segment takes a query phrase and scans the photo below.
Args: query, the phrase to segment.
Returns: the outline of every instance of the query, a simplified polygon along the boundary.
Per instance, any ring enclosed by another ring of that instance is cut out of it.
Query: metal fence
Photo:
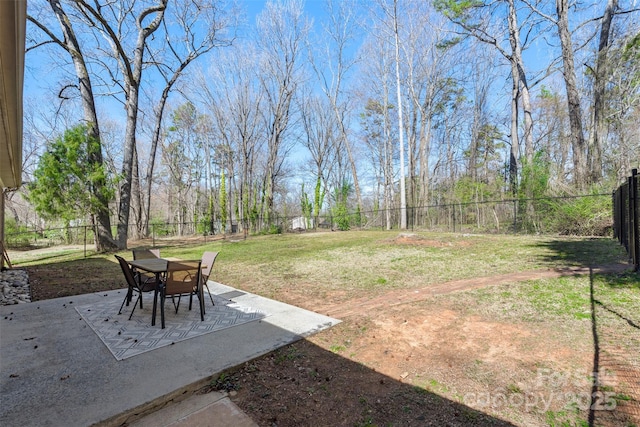
[[[640,180],[640,176],[637,169],[632,169],[632,175],[613,194],[614,235],[625,248],[629,256],[630,263],[633,263],[635,271],[640,271],[640,199],[639,194]]]
[[[511,199],[448,203],[406,208],[407,228],[411,230],[474,233],[522,233],[611,236],[612,223],[610,194],[592,194],[590,195],[554,197],[528,199]],[[334,229],[352,228],[369,229],[399,229],[401,209],[396,208],[389,210],[379,210],[351,213],[348,220],[339,216],[321,217],[320,225],[327,222]]]
[[[92,226],[74,226],[65,228],[41,228],[23,229],[17,232],[10,232],[5,235],[6,245],[8,248],[17,249],[26,248],[58,246],[67,244],[72,245],[78,245],[86,242],[90,244],[94,244],[94,236]]]
[[[579,196],[531,199],[513,199],[441,204],[407,208],[407,229],[411,231],[425,231],[475,233],[533,233],[579,235],[610,235],[613,223],[610,193]],[[155,221],[149,224],[148,235],[140,231],[143,227],[130,223],[128,233],[130,240],[147,239],[152,246],[180,238],[188,238],[205,242],[223,236],[233,237],[253,235],[332,230],[400,230],[400,208],[388,209],[375,209],[366,211],[332,210],[317,217],[273,214],[268,218],[256,218],[251,221],[240,221],[233,219],[224,225],[219,222],[191,222],[175,223]],[[84,245],[85,251],[94,246],[94,233],[90,225],[65,228],[35,229],[5,234],[7,248],[16,249],[63,245],[67,244]],[[581,203],[590,206],[597,206],[597,214],[588,213],[578,217],[574,213],[581,210],[572,208]],[[619,231],[625,236],[629,234],[627,226]]]

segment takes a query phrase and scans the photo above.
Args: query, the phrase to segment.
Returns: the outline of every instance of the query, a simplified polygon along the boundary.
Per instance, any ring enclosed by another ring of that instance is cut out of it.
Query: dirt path
[[[458,280],[427,286],[421,288],[408,290],[404,289],[391,291],[372,298],[367,297],[351,300],[347,304],[341,303],[318,308],[316,311],[332,317],[343,319],[355,315],[365,314],[373,310],[391,306],[396,306],[423,300],[431,296],[475,289],[512,282],[580,275],[588,275],[592,273],[622,273],[630,268],[628,264],[612,264],[592,267],[572,267],[537,270]]]

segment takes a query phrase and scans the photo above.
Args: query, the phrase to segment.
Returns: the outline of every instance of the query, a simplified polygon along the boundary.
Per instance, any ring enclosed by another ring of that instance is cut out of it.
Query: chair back
[[[165,295],[189,294],[199,290],[201,278],[201,260],[195,260],[193,261],[168,261],[165,285]]]
[[[132,270],[126,261],[121,257],[117,255],[115,255],[115,256],[119,263],[127,282],[128,286],[131,287],[137,287],[137,285]]]
[[[132,249],[133,258],[134,260],[143,259],[147,259],[160,258],[160,250],[158,249]]]
[[[201,263],[205,266],[202,271],[203,280],[208,280],[212,270],[215,261],[217,257],[219,252],[204,252],[202,258]]]

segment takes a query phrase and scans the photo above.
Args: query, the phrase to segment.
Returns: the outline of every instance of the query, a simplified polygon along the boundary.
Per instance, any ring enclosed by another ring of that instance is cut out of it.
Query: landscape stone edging
[[[20,269],[8,269],[0,271],[0,305],[11,305],[31,302],[31,295],[28,274],[26,270]]]

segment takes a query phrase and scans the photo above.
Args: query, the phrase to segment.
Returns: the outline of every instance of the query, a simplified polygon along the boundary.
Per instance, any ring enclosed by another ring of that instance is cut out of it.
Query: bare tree
[[[572,168],[567,166],[570,160],[569,151],[570,145],[568,131],[568,114],[564,97],[554,83],[552,87],[543,86],[534,102],[534,119],[537,123],[535,139],[537,144],[544,153],[544,160],[550,167],[550,188],[564,190],[569,181],[568,174]]]
[[[622,182],[630,175],[633,168],[640,164],[640,111],[640,31],[638,21],[630,20],[625,37],[618,37],[618,43],[610,47],[608,54],[608,66],[607,81],[603,114],[606,118],[606,130],[607,138],[602,135],[602,141],[603,165],[608,177],[616,184]]]
[[[87,128],[87,136],[97,142],[95,150],[88,154],[88,160],[95,167],[103,167],[102,145],[92,84],[86,61],[71,20],[58,0],[48,0],[49,5],[57,18],[63,35],[62,40],[58,37],[47,27],[31,16],[27,18],[47,35],[51,41],[64,49],[71,57],[78,80],[77,88],[80,92],[85,124]],[[107,251],[115,249],[117,245],[112,236],[110,218],[108,205],[109,201],[105,197],[104,187],[106,183],[102,180],[94,180],[90,185],[95,200],[93,217],[96,235],[96,250],[101,251]]]
[[[522,100],[522,106],[524,118],[524,131],[523,136],[525,143],[525,156],[528,163],[531,164],[533,160],[534,149],[533,144],[533,122],[531,114],[531,101],[528,81],[523,58],[523,49],[520,34],[520,27],[518,22],[517,11],[515,5],[515,0],[507,0],[508,4],[508,14],[509,42],[511,46],[511,54],[506,56],[515,67],[517,71],[520,93]]]
[[[606,4],[600,27],[600,33],[594,73],[593,116],[593,128],[589,145],[589,149],[588,164],[592,182],[599,182],[602,177],[602,146],[606,133],[605,94],[607,76],[608,72],[608,52],[611,44],[610,37],[612,30],[612,23],[615,12],[618,7],[618,0],[608,0]]]
[[[487,170],[490,166],[486,160],[487,152],[493,148],[488,147],[492,134],[495,134],[495,125],[494,116],[496,112],[490,108],[491,91],[497,79],[495,70],[499,65],[496,60],[496,55],[493,50],[483,51],[477,42],[469,50],[471,58],[465,67],[469,72],[470,84],[473,96],[472,117],[470,132],[470,141],[468,151],[468,161],[467,172],[473,182],[488,182],[489,171]],[[498,170],[491,171],[497,175]]]
[[[569,0],[555,0],[555,16],[548,15],[531,2],[527,3],[530,8],[556,26],[562,52],[563,74],[565,84],[570,127],[574,169],[573,180],[576,188],[583,188],[587,183],[587,165],[586,158],[587,148],[584,135],[580,96],[576,78],[574,59],[574,50],[571,31],[569,27]]]
[[[444,18],[435,12],[431,4],[424,2],[416,2],[410,4],[405,17],[402,46],[406,68],[406,86],[409,103],[406,108],[409,118],[406,125],[407,135],[408,168],[409,186],[408,192],[416,217],[426,214],[426,207],[429,203],[430,169],[433,119],[438,105],[448,86],[447,82],[452,78],[457,67],[458,47],[454,44],[447,44]]]
[[[392,217],[394,185],[393,172],[394,147],[391,143],[390,118],[390,111],[394,107],[389,104],[387,85],[383,84],[382,96],[380,101],[369,99],[364,107],[364,111],[361,118],[362,138],[366,147],[376,178],[378,188],[382,188],[382,197],[384,209],[385,226],[388,231],[392,228]]]
[[[462,30],[461,34],[465,36],[472,36],[482,42],[492,46],[508,61],[511,67],[512,87],[512,117],[511,140],[512,149],[511,153],[510,170],[512,188],[517,174],[517,155],[519,144],[517,128],[518,120],[518,100],[521,100],[524,119],[524,126],[523,137],[525,144],[525,157],[529,165],[533,162],[533,121],[531,115],[531,100],[528,81],[522,53],[524,49],[520,35],[522,27],[526,27],[528,32],[533,24],[528,22],[519,23],[515,0],[506,0],[507,9],[502,11],[499,9],[504,2],[490,1],[480,7],[469,2],[436,0],[436,7],[455,24]],[[508,47],[503,46],[503,35],[491,32],[498,23],[492,23],[491,18],[498,20],[507,20],[506,39]],[[527,38],[527,42],[532,41]]]
[[[556,0],[556,6],[557,20],[555,23],[557,27],[562,49],[563,67],[563,74],[565,82],[567,95],[567,100],[573,152],[574,174],[574,182],[578,188],[582,188],[586,183],[586,148],[582,120],[582,113],[580,103],[580,99],[576,79],[573,52],[573,48],[569,26],[568,17],[568,0]]]
[[[172,202],[168,204],[170,209],[168,221],[177,223],[179,235],[184,234],[187,229],[186,225],[191,222],[191,219],[196,217],[199,206],[199,185],[203,167],[202,149],[203,141],[200,124],[203,119],[192,103],[187,102],[174,109],[171,114],[171,126],[162,148],[162,156],[163,164],[168,170],[168,183],[167,190],[170,194],[169,198]]]
[[[304,134],[303,144],[311,154],[310,166],[312,175],[322,188],[317,191],[327,194],[328,178],[332,175],[337,153],[336,140],[340,138],[340,131],[330,102],[326,97],[322,98],[316,95],[310,94],[299,101],[299,108]],[[314,227],[317,227],[321,200],[314,200]]]
[[[398,133],[391,116],[397,107],[390,98],[392,89],[394,85],[394,45],[387,28],[388,24],[379,20],[375,20],[369,31],[370,36],[365,43],[362,51],[363,61],[360,73],[360,80],[362,96],[363,110],[361,121],[362,137],[378,183],[378,187],[382,187],[382,203],[384,207],[386,229],[392,229],[392,215],[395,203],[394,196],[396,192],[394,183],[396,178],[395,163],[398,159],[399,151],[399,146],[394,138]]]
[[[325,3],[328,16],[328,20],[322,29],[322,37],[326,42],[317,44],[322,51],[316,57],[312,56],[310,63],[321,83],[321,87],[329,102],[339,129],[340,146],[345,149],[351,170],[357,206],[361,209],[363,202],[357,168],[357,164],[348,130],[349,110],[349,99],[345,84],[349,74],[356,63],[356,57],[348,57],[348,50],[355,41],[358,26],[354,1],[344,1],[329,0]],[[342,181],[338,181],[337,185],[342,185]],[[313,50],[309,50],[313,56]]]
[[[407,227],[406,202],[405,163],[404,128],[400,73],[400,47],[398,17],[398,0],[394,0],[392,16],[395,54],[396,88],[397,104],[398,124],[400,155],[400,229],[405,230]]]
[[[297,0],[291,0],[281,3],[268,2],[257,18],[258,34],[257,44],[261,50],[262,57],[260,78],[264,93],[263,116],[267,131],[267,158],[263,189],[265,201],[263,208],[263,214],[270,218],[274,209],[274,195],[277,178],[281,175],[285,152],[289,149],[286,145],[286,132],[289,130],[292,116],[292,101],[302,78],[302,51],[310,26],[303,14],[303,3]]]
[[[126,115],[126,124],[119,196],[118,221],[116,242],[119,249],[126,249],[127,243],[132,187],[133,165],[136,146],[136,134],[138,119],[139,95],[144,64],[144,55],[149,37],[160,27],[169,0],[159,0],[156,4],[139,8],[134,0],[130,3],[112,2],[104,5],[92,4],[84,0],[75,0],[75,6],[84,18],[86,25],[100,33],[109,44],[112,57],[117,62],[121,77],[113,82],[123,90]],[[135,42],[132,47],[126,44],[127,40],[123,37],[130,30],[135,36]],[[119,78],[114,73],[112,78]],[[136,29],[129,29],[132,25]]]
[[[155,123],[152,135],[148,166],[145,175],[146,188],[145,193],[146,210],[143,220],[142,229],[146,236],[149,232],[150,205],[155,159],[162,126],[162,121],[167,100],[172,89],[187,67],[197,59],[217,47],[228,46],[232,43],[234,35],[226,32],[234,26],[237,15],[232,11],[229,16],[225,15],[221,6],[221,0],[196,0],[187,2],[176,2],[175,7],[162,22],[165,41],[162,51],[154,51],[148,48],[151,59],[161,77],[164,82],[164,87],[154,109]],[[169,31],[168,25],[178,28],[179,38],[175,41],[175,28],[173,33]]]
[[[232,155],[232,161],[237,167],[237,177],[229,176],[236,189],[239,217],[242,222],[243,231],[248,231],[256,219],[256,202],[258,189],[257,178],[260,174],[259,159],[264,146],[262,136],[266,132],[261,117],[265,95],[257,75],[259,55],[252,44],[244,43],[222,54],[212,65],[208,73],[199,75],[196,91],[201,100],[214,117],[213,132],[217,140],[224,141]],[[211,177],[211,170],[207,168],[209,176]]]

